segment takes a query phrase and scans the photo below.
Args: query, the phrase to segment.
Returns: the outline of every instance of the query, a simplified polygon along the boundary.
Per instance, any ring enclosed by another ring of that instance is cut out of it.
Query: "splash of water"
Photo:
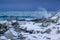
[[[50,14],[49,14],[45,8],[39,8],[35,11],[10,11],[0,12],[0,17],[5,16],[10,17],[11,16],[23,18],[28,17],[26,18],[31,18],[29,17],[34,18],[40,18],[45,17],[46,18],[52,15]],[[25,17],[23,17],[23,16],[24,16]],[[5,18],[6,18],[7,17],[5,17]]]

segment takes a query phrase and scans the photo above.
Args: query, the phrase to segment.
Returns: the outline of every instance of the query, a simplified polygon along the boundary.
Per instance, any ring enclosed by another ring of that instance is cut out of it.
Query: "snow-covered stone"
[[[5,36],[1,36],[0,39],[1,40],[8,40]]]
[[[5,32],[5,36],[8,38],[13,39],[15,39],[13,38],[18,36],[18,33],[15,31],[11,29],[12,30],[7,30],[9,31]]]
[[[37,23],[37,22],[33,22],[33,21],[17,21],[19,25],[16,26],[12,26],[12,23],[15,23],[16,22],[16,20],[12,20],[12,21],[1,21],[0,23],[4,24],[3,23],[6,23],[7,26],[8,28],[8,30],[4,34],[0,35],[0,40],[60,40],[60,19],[57,14],[54,16],[51,17],[51,18],[47,18],[47,20],[44,20],[44,22],[39,22]],[[56,23],[51,22],[51,20],[57,20],[57,22]],[[30,20],[29,18],[28,20]],[[18,30],[17,32],[16,30]],[[43,26],[42,26],[43,23]],[[49,19],[51,19],[49,20]],[[48,22],[48,21],[50,21]],[[42,20],[43,20],[43,19]],[[48,20],[48,21],[47,20]],[[45,26],[45,27],[44,27]]]

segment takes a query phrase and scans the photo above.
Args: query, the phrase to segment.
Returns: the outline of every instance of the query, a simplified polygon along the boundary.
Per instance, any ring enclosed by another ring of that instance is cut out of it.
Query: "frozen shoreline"
[[[41,19],[34,19],[30,20],[32,19],[28,19],[16,20],[1,20],[0,23],[0,28],[1,26],[0,30],[0,40],[59,40],[60,38],[60,17],[59,17],[56,15],[50,18],[44,19],[45,18]],[[2,31],[3,33],[2,35],[1,33]],[[23,21],[22,22],[22,20],[23,20]]]

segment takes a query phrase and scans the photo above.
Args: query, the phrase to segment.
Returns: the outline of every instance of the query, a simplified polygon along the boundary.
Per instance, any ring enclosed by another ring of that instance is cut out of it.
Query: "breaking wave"
[[[39,8],[35,11],[0,11],[0,18],[11,18],[9,17],[16,18],[42,18],[42,17],[46,18],[52,15],[50,14],[49,14],[45,8]]]

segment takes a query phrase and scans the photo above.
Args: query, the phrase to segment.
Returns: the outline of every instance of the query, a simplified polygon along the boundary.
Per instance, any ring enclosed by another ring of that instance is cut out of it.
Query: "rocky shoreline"
[[[13,20],[8,19],[10,20],[1,20],[0,23],[0,40],[59,40],[60,38],[59,34],[60,36],[60,17],[57,15],[54,16],[49,18],[35,19],[25,19],[15,20],[11,19]]]

